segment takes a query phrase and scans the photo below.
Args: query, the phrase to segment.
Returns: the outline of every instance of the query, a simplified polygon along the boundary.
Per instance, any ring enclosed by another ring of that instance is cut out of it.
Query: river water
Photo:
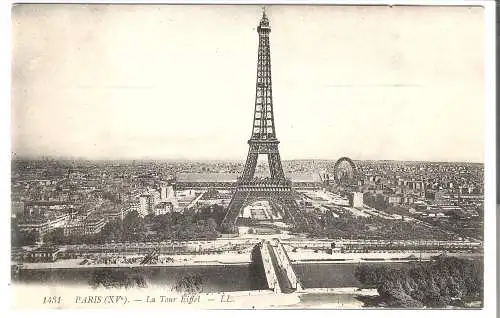
[[[179,280],[187,276],[196,275],[202,279],[203,292],[222,292],[267,289],[265,278],[256,273],[255,269],[249,264],[234,265],[186,266],[145,267],[125,268],[109,268],[104,270],[119,274],[123,277],[140,277],[145,283],[146,287],[170,289],[174,287]],[[354,271],[358,264],[311,264],[294,264],[293,266],[298,276],[305,288],[326,288],[355,287],[360,285],[354,275]],[[52,285],[60,285],[80,287],[91,286],[97,274],[102,273],[103,269],[93,268],[76,268],[68,269],[54,268],[52,269],[22,269],[17,276],[13,279],[14,283]],[[409,264],[391,263],[388,266],[405,266]]]
[[[338,263],[334,264],[322,263],[303,263],[299,264],[293,264],[292,266],[297,276],[302,283],[304,288],[331,288],[354,287],[361,287],[360,282],[355,278],[354,274],[355,268],[360,264],[354,263]],[[363,264],[386,266],[389,266],[393,268],[399,268],[407,266],[412,266],[411,263],[398,262],[380,263],[364,262]]]
[[[184,277],[195,275],[201,277],[203,292],[225,292],[247,290],[257,290],[266,288],[265,279],[260,279],[253,273],[251,265],[243,265],[188,266],[142,267],[136,267],[98,268],[73,268],[69,269],[65,268],[41,269],[22,269],[17,276],[13,279],[14,283],[29,284],[54,285],[61,285],[79,287],[92,286],[99,274],[113,272],[113,275],[120,277],[133,278],[140,277],[145,283],[145,287],[172,289],[176,284],[180,280]]]

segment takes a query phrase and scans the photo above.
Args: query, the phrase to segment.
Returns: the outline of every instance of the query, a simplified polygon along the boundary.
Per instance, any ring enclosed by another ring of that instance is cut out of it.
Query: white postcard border
[[[189,311],[175,312],[166,312],[161,310],[147,312],[128,309],[117,314],[129,317],[135,317],[139,315],[177,315],[200,314],[209,316],[242,315],[287,315],[287,317],[305,315],[339,315],[343,317],[373,316],[378,317],[421,317],[421,315],[459,317],[493,317],[496,310],[496,228],[496,190],[495,185],[496,181],[495,116],[495,23],[495,3],[490,1],[373,1],[258,1],[262,4],[333,4],[342,5],[367,4],[390,5],[458,5],[462,6],[481,5],[485,7],[486,39],[485,43],[486,83],[485,136],[485,289],[485,307],[481,310],[426,311],[416,310],[338,310],[332,311],[314,310],[310,312],[302,312],[302,310],[284,311],[263,311],[255,312],[238,310],[193,312]],[[102,311],[88,310],[82,311],[68,310],[36,312],[12,311],[8,308],[12,302],[9,284],[10,276],[10,226],[7,217],[11,214],[6,214],[6,222],[2,222],[2,230],[7,248],[4,252],[5,262],[2,262],[2,269],[6,279],[3,283],[4,290],[2,299],[9,316],[19,317],[32,316],[42,316],[72,315],[86,317],[90,315],[110,315],[112,311]],[[3,90],[4,102],[1,109],[2,126],[5,130],[2,136],[2,146],[10,150],[10,69],[11,53],[9,45],[3,44],[0,59],[3,63],[2,74],[0,81]],[[7,149],[4,149],[5,153],[1,158],[5,176],[2,181],[1,201],[6,210],[10,210],[10,155],[7,156]],[[6,1],[1,4],[1,16],[2,26],[0,36],[7,44],[11,44],[10,5],[14,2]],[[166,3],[191,4],[255,4],[255,1],[146,1],[152,4]],[[66,1],[56,0],[49,3],[120,3],[129,4],[147,2],[135,1]],[[32,0],[19,2],[40,3],[48,3],[43,1]]]

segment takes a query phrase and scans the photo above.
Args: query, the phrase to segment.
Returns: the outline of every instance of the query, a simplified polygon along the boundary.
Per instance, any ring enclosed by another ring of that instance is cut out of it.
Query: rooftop
[[[172,203],[170,202],[161,202],[157,204],[156,207],[157,208],[162,209],[166,207],[168,205],[172,205]]]

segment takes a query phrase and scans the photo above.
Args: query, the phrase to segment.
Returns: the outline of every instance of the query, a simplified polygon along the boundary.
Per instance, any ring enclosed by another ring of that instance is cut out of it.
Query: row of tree
[[[35,230],[29,231],[20,231],[16,224],[13,221],[11,231],[11,245],[16,247],[32,245],[39,241],[40,237],[40,236],[39,232]]]
[[[363,202],[367,205],[378,210],[383,211],[389,207],[389,205],[386,200],[383,194],[373,194],[366,192],[363,196]]]
[[[362,283],[364,287],[377,288],[381,301],[386,303],[390,307],[423,308],[442,308],[450,305],[463,306],[466,300],[483,300],[483,268],[481,260],[472,260],[441,256],[431,262],[419,263],[412,267],[395,269],[387,266],[360,265],[355,271],[356,278]]]
[[[344,215],[341,217],[335,217],[329,213],[321,216],[319,222],[309,222],[306,226],[296,227],[294,231],[307,233],[311,237],[327,237],[331,239],[345,238],[362,239],[392,239],[396,240],[403,239],[439,239],[446,240],[455,238],[455,235],[427,228],[419,224],[402,220],[386,220],[378,218],[372,218],[354,217],[350,215]]]
[[[196,213],[189,211],[181,214],[175,213],[155,216],[151,218],[151,230],[156,233],[156,238],[160,240],[182,240],[205,239],[214,239],[218,237],[217,224],[216,219],[205,213]]]

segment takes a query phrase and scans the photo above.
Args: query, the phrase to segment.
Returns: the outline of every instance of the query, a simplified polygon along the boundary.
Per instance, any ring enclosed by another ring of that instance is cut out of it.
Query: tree
[[[47,233],[44,237],[44,242],[58,245],[63,244],[65,244],[67,240],[66,239],[64,235],[64,231],[63,228],[56,228],[51,232]]]
[[[198,220],[205,220],[212,219],[215,221],[216,225],[220,225],[222,222],[225,216],[225,212],[223,207],[219,205],[215,204],[214,205],[206,206],[200,209],[199,213],[194,216]]]
[[[17,229],[12,232],[12,245],[15,246],[24,246],[36,244],[40,239],[40,235],[38,231],[34,230],[28,232],[24,231],[20,231]]]
[[[191,275],[185,276],[179,279],[176,283],[174,290],[178,292],[185,293],[194,294],[202,292],[203,288],[203,280],[201,276],[196,274],[195,275]]]
[[[435,260],[409,269],[390,269],[386,267],[378,267],[362,265],[355,269],[355,277],[364,285],[376,286],[383,301],[392,307],[419,307],[423,306],[435,308],[445,307],[451,303],[453,298],[471,297],[475,299],[482,299],[483,273],[481,262],[476,260],[459,259],[452,257],[440,257]]]
[[[136,240],[141,240],[145,235],[146,230],[144,220],[140,216],[137,211],[130,211],[126,216],[123,221],[123,239],[132,241]]]
[[[100,238],[103,242],[120,241],[123,239],[122,222],[117,220],[113,220],[105,224],[100,233]]]
[[[108,288],[133,288],[138,287],[142,288],[147,287],[145,278],[141,275],[135,274],[131,274],[121,271],[114,269],[98,269],[93,272],[91,277],[89,283],[93,288],[97,288],[101,286]]]

